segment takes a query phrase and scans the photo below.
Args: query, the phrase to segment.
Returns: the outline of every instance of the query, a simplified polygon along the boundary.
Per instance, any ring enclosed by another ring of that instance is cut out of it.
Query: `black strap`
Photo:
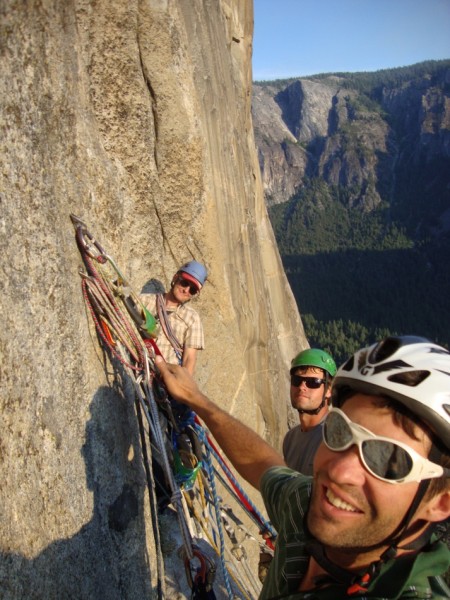
[[[356,575],[340,567],[327,558],[323,545],[318,540],[314,539],[307,542],[305,548],[306,550],[327,573],[331,576],[333,580],[339,583],[350,585]]]

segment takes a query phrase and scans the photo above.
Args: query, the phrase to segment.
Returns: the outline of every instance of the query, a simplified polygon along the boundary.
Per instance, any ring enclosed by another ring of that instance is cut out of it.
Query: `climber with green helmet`
[[[312,348],[302,351],[294,357],[291,363],[290,374],[291,383],[290,390],[290,395],[292,407],[299,412],[299,424],[288,431],[283,442],[283,456],[288,466],[306,475],[313,475],[313,462],[316,451],[322,440],[322,432],[323,424],[328,412],[332,381],[337,369],[333,358],[324,350]]]
[[[166,361],[180,364],[188,369],[190,375],[194,373],[198,350],[204,349],[204,336],[202,323],[199,315],[196,310],[186,304],[193,298],[198,296],[207,278],[207,271],[204,265],[193,260],[183,264],[172,277],[170,289],[164,293],[144,293],[140,295],[141,302],[147,310],[155,316],[160,327],[160,332],[156,340],[157,345]]]

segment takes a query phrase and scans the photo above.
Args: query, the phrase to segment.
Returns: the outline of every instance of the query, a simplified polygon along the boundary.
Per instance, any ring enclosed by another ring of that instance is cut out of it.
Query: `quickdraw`
[[[242,573],[233,574],[229,567],[233,560],[242,563],[246,556],[245,550],[237,545],[231,531],[232,523],[239,524],[228,506],[225,511],[216,490],[216,476],[233,495],[250,518],[271,538],[275,539],[275,533],[246,496],[193,412],[185,406],[169,397],[163,384],[158,378],[154,360],[160,352],[155,341],[157,331],[155,319],[143,305],[112,258],[88,230],[86,224],[77,216],[71,215],[77,243],[85,268],[80,272],[83,297],[96,329],[100,342],[122,366],[133,383],[137,402],[148,426],[147,438],[141,428],[141,438],[149,440],[149,451],[143,446],[144,461],[147,474],[151,479],[153,470],[149,463],[157,456],[167,487],[163,492],[176,511],[182,539],[185,568],[193,599],[215,600],[215,595],[212,587],[216,573],[216,565],[193,541],[189,519],[194,519],[202,529],[214,551],[220,558],[224,585],[230,600],[237,596],[231,585],[230,577],[244,598],[252,598],[251,593],[241,583]],[[157,483],[153,478],[149,485],[153,527],[158,555],[158,580],[159,597],[164,597],[163,569],[157,515],[152,513],[159,505],[154,493]],[[234,546],[230,552],[226,547],[223,532],[225,528]],[[213,458],[225,473],[228,484],[212,463]],[[255,589],[255,597],[259,595],[260,587],[248,578],[250,587]],[[200,502],[200,511],[195,508],[195,502]]]

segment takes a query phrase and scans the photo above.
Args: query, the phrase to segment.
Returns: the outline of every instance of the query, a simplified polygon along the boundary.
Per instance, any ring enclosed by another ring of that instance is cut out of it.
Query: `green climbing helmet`
[[[292,359],[290,372],[299,367],[304,366],[316,367],[322,369],[328,373],[331,377],[335,376],[337,369],[336,365],[332,357],[326,352],[320,349],[310,348],[301,352]]]

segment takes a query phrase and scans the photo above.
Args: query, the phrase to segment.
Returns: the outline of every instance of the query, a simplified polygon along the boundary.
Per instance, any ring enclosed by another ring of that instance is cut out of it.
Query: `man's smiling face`
[[[316,455],[314,466],[314,483],[308,518],[308,526],[312,534],[325,545],[329,558],[340,564],[347,562],[351,555],[365,554],[366,560],[361,556],[356,560],[364,565],[370,562],[369,555],[374,548],[384,548],[386,540],[394,533],[405,515],[418,489],[418,482],[394,484],[379,480],[366,470],[360,459],[357,446],[353,445],[345,451],[335,452],[321,444]],[[416,432],[419,439],[413,439],[395,422],[392,408],[376,406],[375,397],[361,394],[356,394],[344,403],[342,409],[351,420],[378,435],[391,438],[404,443],[423,456],[427,456],[430,446],[430,440],[420,428]],[[376,556],[379,557],[380,551],[376,549]]]

